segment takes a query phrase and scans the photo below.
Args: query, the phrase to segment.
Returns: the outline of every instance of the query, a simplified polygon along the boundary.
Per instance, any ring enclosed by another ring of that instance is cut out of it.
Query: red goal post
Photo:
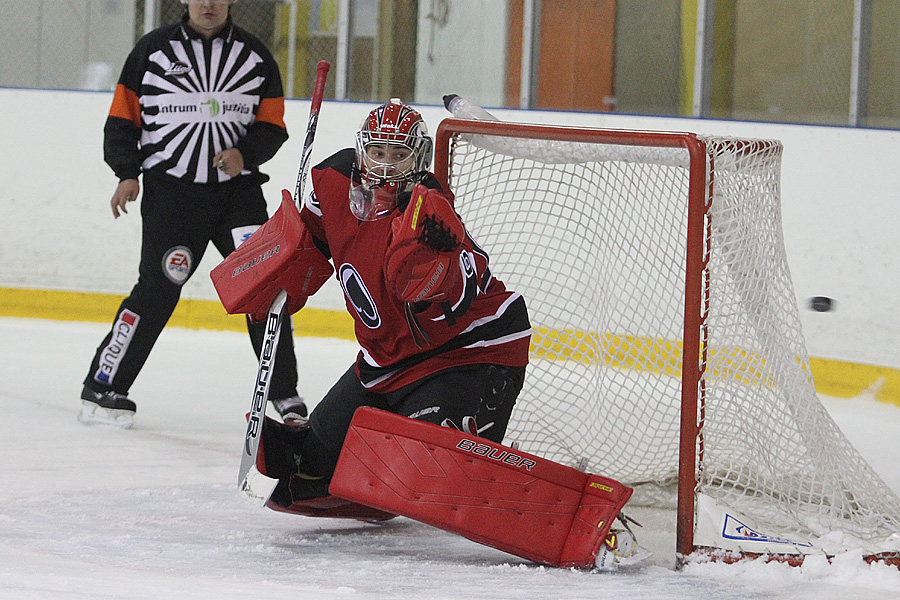
[[[587,458],[589,469],[636,487],[635,501],[651,505],[676,505],[678,562],[700,553],[726,560],[767,554],[795,564],[809,554],[834,555],[853,547],[863,547],[865,557],[900,564],[900,501],[850,445],[822,407],[815,394],[781,233],[779,141],[707,137],[684,133],[613,130],[445,118],[436,132],[435,174],[457,194],[457,208],[476,241],[488,251],[495,275],[526,297],[534,329],[529,373],[507,435],[526,451],[573,466]]]

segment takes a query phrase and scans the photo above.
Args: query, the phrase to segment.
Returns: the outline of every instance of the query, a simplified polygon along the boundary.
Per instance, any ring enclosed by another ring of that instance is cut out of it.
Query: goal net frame
[[[873,528],[875,541],[865,539],[863,554],[867,561],[880,560],[900,567],[900,501],[856,452],[826,414],[815,394],[794,296],[789,298],[789,319],[796,320],[799,343],[787,359],[770,358],[769,362],[789,363],[791,385],[799,385],[801,412],[811,410],[826,430],[826,444],[832,444],[840,458],[835,480],[848,489],[838,492],[851,505],[825,509],[825,518],[839,521],[852,511],[863,512],[864,525],[851,524],[850,534],[835,543],[809,543],[797,539],[796,529],[787,528],[791,535],[766,533],[768,523],[751,520],[729,505],[728,492],[713,500],[704,493],[710,477],[719,477],[705,472],[710,400],[710,330],[710,261],[715,249],[714,236],[721,236],[711,215],[718,200],[717,188],[731,158],[764,150],[773,156],[767,177],[777,201],[773,214],[759,215],[771,221],[783,256],[780,216],[780,141],[725,138],[705,138],[692,133],[619,130],[448,118],[441,122],[435,136],[435,175],[456,193],[456,208],[478,241],[496,263],[491,239],[479,239],[477,217],[468,218],[468,206],[478,195],[477,183],[461,183],[464,176],[454,158],[463,146],[482,146],[495,155],[509,155],[510,159],[542,162],[541,154],[561,154],[547,158],[548,162],[605,161],[640,164],[650,157],[685,173],[682,192],[687,194],[683,253],[683,329],[680,341],[678,439],[676,485],[676,549],[678,566],[698,556],[731,562],[749,557],[765,556],[797,565],[809,554],[824,554],[831,557],[865,537]],[[824,539],[834,541],[834,522],[819,526],[808,523],[824,517],[800,515],[789,497],[784,512]],[[522,407],[517,405],[507,436],[521,444],[523,450],[545,455],[520,438],[515,419]],[[764,496],[763,501],[781,502],[777,495],[746,488],[748,496]],[[599,159],[580,157],[581,150],[603,147]],[[518,292],[517,284],[501,268],[496,275]],[[659,482],[623,480],[623,484],[638,486],[649,483],[651,494]],[[742,357],[731,357],[728,364],[756,361],[739,350]],[[760,377],[769,378],[765,355],[753,369],[767,371]],[[532,362],[545,354],[532,340]],[[547,332],[540,322],[532,322],[535,334]],[[793,291],[787,266],[783,260],[790,295]],[[865,488],[855,498],[857,481],[861,479]],[[758,381],[749,384],[764,387],[772,383]],[[822,485],[833,486],[830,474]],[[597,456],[582,456],[596,464]],[[590,397],[578,400],[590,404]],[[553,413],[540,418],[554,419]],[[732,535],[724,534],[730,525]],[[867,494],[876,498],[869,503]],[[836,501],[826,498],[825,505]]]

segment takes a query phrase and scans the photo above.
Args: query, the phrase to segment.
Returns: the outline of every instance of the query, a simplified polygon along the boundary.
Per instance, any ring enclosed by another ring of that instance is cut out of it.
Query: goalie
[[[454,197],[429,171],[433,144],[420,113],[395,98],[369,112],[356,136],[356,147],[341,150],[311,169],[312,186],[296,219],[300,240],[291,265],[280,270],[270,282],[240,296],[224,280],[215,283],[228,312],[246,312],[258,319],[263,317],[278,288],[288,292],[287,311],[296,312],[336,269],[361,349],[355,361],[312,411],[308,424],[296,428],[265,419],[258,463],[259,471],[279,481],[267,505],[275,509],[302,514],[388,518],[396,511],[470,537],[467,527],[482,518],[478,511],[455,523],[418,514],[404,497],[379,511],[368,512],[366,506],[378,506],[372,494],[386,496],[385,480],[399,476],[394,464],[386,458],[375,474],[368,471],[373,461],[353,462],[345,445],[376,447],[381,441],[360,442],[366,423],[391,423],[400,439],[426,440],[450,434],[442,443],[452,446],[458,439],[483,439],[492,444],[491,455],[525,459],[499,446],[523,383],[528,358],[531,330],[524,298],[491,274],[487,254],[471,238],[453,207]],[[588,527],[594,557],[630,491],[616,482],[609,517]],[[506,532],[478,540],[544,562],[558,564],[521,548],[542,546],[542,540],[501,542]],[[217,270],[233,274],[254,257],[238,252]],[[367,478],[374,483],[357,499],[351,486]],[[281,211],[297,213],[287,190]],[[362,424],[353,418],[362,407],[372,412]],[[547,462],[551,481],[565,467]],[[575,507],[586,483],[577,477]],[[330,496],[332,483],[345,489],[341,495]],[[419,467],[410,470],[417,486]],[[445,426],[437,430],[414,422]],[[401,434],[408,424],[415,433]],[[487,461],[486,467],[508,468]]]

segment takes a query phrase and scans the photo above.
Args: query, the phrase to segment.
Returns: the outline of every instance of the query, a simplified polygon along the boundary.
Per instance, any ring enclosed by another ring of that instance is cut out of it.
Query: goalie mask
[[[356,136],[356,167],[358,178],[354,176],[350,191],[350,211],[359,219],[365,221],[376,220],[387,216],[395,209],[402,194],[411,192],[412,188],[427,174],[430,165],[433,143],[428,135],[426,123],[419,113],[398,99],[393,100],[372,110],[364,120]]]

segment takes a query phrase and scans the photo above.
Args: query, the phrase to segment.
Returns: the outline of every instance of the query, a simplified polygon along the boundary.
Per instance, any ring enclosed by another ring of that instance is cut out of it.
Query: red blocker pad
[[[292,314],[301,308],[308,297],[316,292],[326,282],[333,272],[332,266],[314,245],[289,192],[283,189],[283,199],[279,208],[272,217],[213,270],[210,275],[223,306],[229,314],[248,313],[256,322],[264,319],[268,308],[281,288],[288,293],[287,311]]]
[[[590,474],[452,429],[422,422],[364,406],[356,412],[344,444],[329,491],[332,495],[423,522],[534,562],[561,567],[592,567],[613,521],[634,491],[612,479]]]

